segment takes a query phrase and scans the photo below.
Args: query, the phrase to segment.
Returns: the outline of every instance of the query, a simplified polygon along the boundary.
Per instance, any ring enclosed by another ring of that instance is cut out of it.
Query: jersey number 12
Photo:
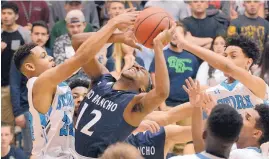
[[[80,132],[81,132],[87,135],[91,136],[93,133],[93,131],[89,131],[89,129],[101,119],[102,113],[98,110],[94,110],[89,114],[95,114],[95,117],[90,121],[82,128]],[[79,123],[81,118],[88,106],[88,105],[86,102],[83,106],[83,107],[78,117],[78,119],[75,127],[77,130],[78,124]]]

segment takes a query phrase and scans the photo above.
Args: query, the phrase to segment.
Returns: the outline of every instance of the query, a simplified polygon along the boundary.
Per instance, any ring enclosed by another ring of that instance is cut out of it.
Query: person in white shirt
[[[196,80],[200,82],[201,85],[208,85],[206,86],[212,87],[218,84],[219,84],[226,79],[228,79],[224,76],[223,72],[210,66],[206,61],[204,61],[199,68],[198,72],[197,73]],[[222,55],[224,52],[226,43],[224,37],[222,36],[217,36],[212,40],[211,50],[218,54]]]
[[[202,135],[205,142],[205,151],[196,154],[190,155],[180,156],[176,156],[169,159],[227,159],[229,156],[231,148],[233,144],[238,138],[241,129],[243,124],[243,120],[240,114],[233,108],[226,104],[220,104],[218,105],[217,105],[213,108],[211,113],[208,118],[206,125],[206,129],[204,131]]]

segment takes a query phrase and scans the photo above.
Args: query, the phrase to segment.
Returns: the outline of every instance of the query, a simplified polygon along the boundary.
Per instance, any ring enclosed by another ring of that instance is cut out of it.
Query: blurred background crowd
[[[195,41],[196,44],[212,50],[216,53],[223,54],[225,49],[225,37],[237,34],[243,34],[254,39],[259,46],[260,50],[260,59],[257,64],[252,67],[252,73],[264,79],[269,85],[269,45],[268,41],[269,35],[268,11],[269,3],[266,1],[252,1],[234,0],[222,1],[218,0],[200,1],[171,1],[167,0],[129,1],[13,1],[1,1],[1,6],[2,10],[1,15],[1,77],[1,121],[10,125],[15,125],[15,131],[11,128],[6,129],[5,124],[2,124],[2,146],[12,144],[22,149],[24,154],[28,157],[31,151],[31,142],[29,106],[27,99],[27,90],[26,86],[27,80],[16,68],[12,60],[13,54],[21,45],[33,42],[44,48],[50,56],[53,56],[57,66],[73,56],[75,52],[71,44],[71,39],[73,35],[85,32],[96,32],[110,19],[125,12],[130,8],[134,7],[138,10],[154,6],[163,8],[173,16],[174,20],[179,21],[184,25],[187,39]],[[192,77],[204,85],[213,86],[220,83],[225,77],[222,72],[213,68],[205,62],[190,53],[170,44],[165,48],[173,51],[165,54],[168,65],[171,90],[168,98],[164,104],[160,109],[165,110],[167,106],[175,106],[188,101],[188,96],[182,87],[187,77]],[[135,61],[151,72],[154,81],[154,68],[152,62],[154,58],[154,54],[152,50],[141,46],[143,50],[138,50],[122,44],[119,49],[116,44],[110,44],[108,47],[101,50],[98,55],[99,61],[106,66],[111,73],[116,77],[120,76],[120,70]],[[82,70],[78,70],[66,82],[71,82],[77,79],[90,80]],[[77,106],[83,98],[74,97]],[[119,59],[122,63],[120,67],[116,66]]]

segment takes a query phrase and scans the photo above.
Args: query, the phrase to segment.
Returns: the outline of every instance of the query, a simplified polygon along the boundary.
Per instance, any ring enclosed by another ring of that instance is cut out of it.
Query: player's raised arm
[[[118,24],[125,23],[130,25],[133,24],[138,14],[136,13],[130,13],[122,17],[113,19],[106,25],[101,29],[95,33],[95,36],[90,36],[79,48],[74,56],[63,63],[53,68],[46,71],[40,75],[34,84],[33,89],[33,102],[37,110],[41,113],[46,113],[48,110],[52,102],[52,96],[56,90],[56,86],[61,82],[65,80],[73,74],[77,70],[82,66],[95,57],[98,52],[108,40],[116,29]],[[39,101],[45,101],[41,103]]]
[[[266,86],[265,82],[260,78],[249,73],[249,69],[257,58],[258,50],[256,44],[246,37],[242,36],[235,36],[227,40],[227,47],[224,54],[229,58],[224,58],[223,56],[213,52],[212,51],[192,44],[186,40],[185,40],[183,35],[178,35],[179,39],[184,49],[194,54],[204,60],[208,62],[213,67],[222,71],[227,75],[232,78],[239,81],[252,91],[256,96],[262,99],[265,99]]]

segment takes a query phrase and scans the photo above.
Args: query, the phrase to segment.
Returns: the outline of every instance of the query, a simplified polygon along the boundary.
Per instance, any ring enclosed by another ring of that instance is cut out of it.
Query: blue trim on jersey
[[[254,150],[259,153],[261,153],[261,149],[260,149],[256,147],[248,147],[245,149],[250,149]]]
[[[211,159],[205,156],[200,153],[199,153],[195,155],[197,156],[197,157],[201,159]]]
[[[30,134],[33,141],[35,140],[33,126],[33,117],[30,111],[29,113],[29,117],[30,129],[30,133],[32,134]]]
[[[227,89],[227,90],[232,91],[239,82],[240,81],[235,80],[237,81],[235,81],[232,83],[229,84],[225,82],[227,81],[223,81],[220,85]]]

